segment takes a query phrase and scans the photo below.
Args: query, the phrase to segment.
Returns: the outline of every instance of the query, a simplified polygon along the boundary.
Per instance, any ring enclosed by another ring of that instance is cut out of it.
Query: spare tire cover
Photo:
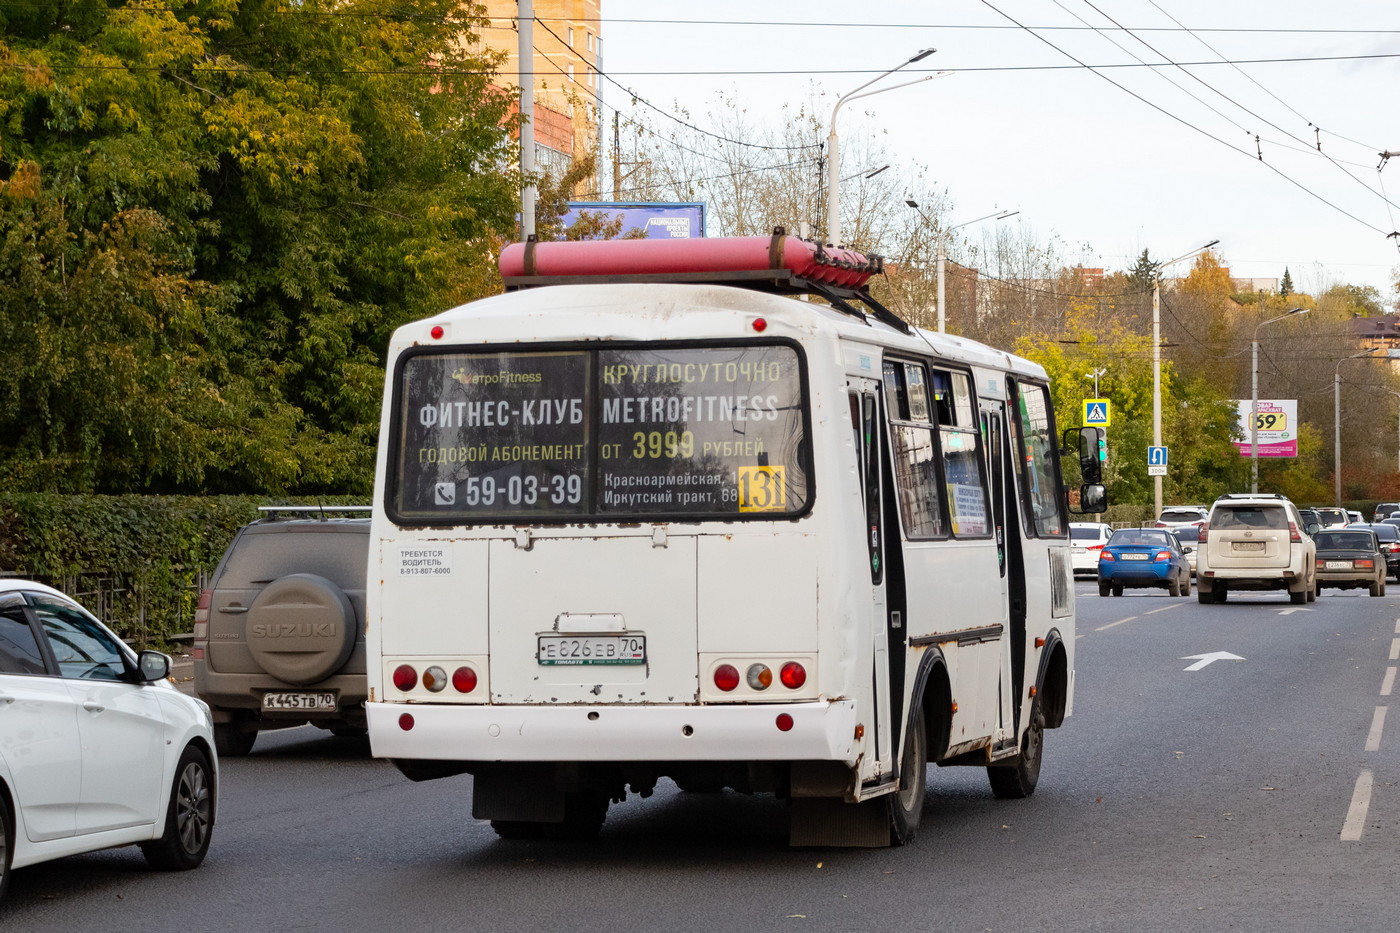
[[[305,685],[322,680],[339,670],[346,662],[354,648],[358,633],[353,607],[347,597],[337,585],[322,576],[310,574],[293,574],[278,579],[264,589],[253,602],[247,616],[247,641],[251,654],[265,672],[288,684]]]

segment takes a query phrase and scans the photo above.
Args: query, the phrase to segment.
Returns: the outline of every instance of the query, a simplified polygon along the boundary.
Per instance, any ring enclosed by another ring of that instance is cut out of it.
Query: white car
[[[134,652],[100,622],[62,592],[38,583],[12,579],[0,581],[0,899],[15,868],[104,848],[138,844],[151,867],[166,870],[195,869],[205,859],[216,814],[217,764],[209,706],[182,693],[169,681],[170,657],[155,651]]]
[[[1076,575],[1097,575],[1099,558],[1102,548],[1112,534],[1112,528],[1109,524],[1094,522],[1071,522],[1070,527],[1072,571]]]

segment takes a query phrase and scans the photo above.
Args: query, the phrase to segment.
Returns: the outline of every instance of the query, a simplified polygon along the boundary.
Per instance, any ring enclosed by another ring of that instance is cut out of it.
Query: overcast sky
[[[1163,261],[1212,241],[1235,276],[1280,278],[1287,267],[1298,290],[1313,291],[1339,281],[1374,286],[1388,302],[1400,256],[1389,234],[1400,227],[1400,156],[1378,173],[1381,150],[1400,151],[1400,4],[1397,0],[1271,0],[992,0],[872,0],[865,2],[713,0],[700,4],[631,0],[603,0],[604,72],[665,110],[685,105],[697,126],[719,93],[738,97],[756,120],[777,120],[781,101],[802,102],[824,92],[825,120],[835,99],[929,46],[939,51],[905,72],[952,70],[955,74],[847,104],[836,122],[844,150],[861,134],[878,134],[899,169],[927,165],[930,186],[950,192],[953,224],[1007,208],[1043,242],[1056,234],[1070,247],[1070,259],[1111,269],[1126,269],[1144,248]],[[604,83],[605,103],[625,104],[623,92]],[[1148,69],[1138,59],[1153,63],[1208,63]]]

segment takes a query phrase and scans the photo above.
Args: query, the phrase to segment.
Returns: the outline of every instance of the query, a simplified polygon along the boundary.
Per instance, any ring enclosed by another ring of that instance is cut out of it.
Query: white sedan
[[[1104,545],[1112,535],[1112,527],[1106,523],[1090,522],[1071,522],[1070,527],[1072,571],[1076,575],[1096,575],[1100,554]]]
[[[19,580],[0,580],[0,899],[15,868],[109,847],[139,844],[150,866],[165,870],[195,869],[205,858],[216,813],[217,761],[208,706],[181,693],[169,682],[170,657],[155,651],[136,653],[72,599],[45,585]]]

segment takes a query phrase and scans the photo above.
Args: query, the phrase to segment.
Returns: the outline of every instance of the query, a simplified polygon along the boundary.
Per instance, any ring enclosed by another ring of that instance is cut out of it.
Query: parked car
[[[1180,543],[1174,534],[1164,528],[1118,529],[1100,551],[1098,570],[1099,596],[1122,596],[1125,588],[1150,587],[1166,589],[1171,596],[1189,595],[1191,590],[1190,569]]]
[[[1191,525],[1171,529],[1181,544],[1193,577],[1196,575],[1197,551],[1199,545],[1201,526]]]
[[[1400,528],[1395,525],[1386,523],[1363,523],[1358,525],[1348,526],[1348,530],[1355,528],[1364,529],[1369,529],[1375,533],[1378,540],[1380,549],[1386,560],[1388,576],[1400,583]]]
[[[1197,553],[1197,595],[1201,603],[1224,602],[1231,591],[1285,589],[1294,604],[1312,601],[1316,595],[1316,546],[1311,536],[1320,530],[1316,521],[1306,521],[1302,512],[1286,497],[1275,494],[1234,494],[1223,496],[1213,504],[1209,520],[1201,530],[1201,541]]]
[[[136,843],[151,866],[162,870],[192,870],[205,859],[215,821],[218,780],[210,711],[203,702],[178,692],[169,679],[171,658],[157,651],[134,652],[99,621],[62,592],[34,581],[0,580],[0,899],[13,869],[94,850]]]
[[[367,512],[367,507],[265,508],[265,517],[238,530],[201,598],[196,615],[193,648],[195,692],[212,707],[215,739],[221,756],[240,756],[250,753],[259,731],[311,723],[339,735],[363,735],[367,729],[363,704],[367,694],[364,640],[364,592],[368,563],[369,519],[342,517],[347,512]]]
[[[1318,595],[1324,587],[1341,589],[1368,588],[1372,597],[1384,596],[1386,588],[1386,560],[1380,549],[1375,533],[1368,529],[1321,530],[1316,536],[1316,572]]]
[[[1162,528],[1174,528],[1191,525],[1197,526],[1205,522],[1208,517],[1208,509],[1202,506],[1175,506],[1164,508],[1155,523],[1155,527]]]
[[[1075,575],[1094,575],[1097,570],[1099,553],[1114,531],[1109,524],[1097,522],[1070,522],[1070,529],[1072,570]]]
[[[1349,520],[1346,510],[1333,507],[1318,507],[1313,510],[1317,513],[1322,531],[1346,527]]]
[[[1392,502],[1381,502],[1376,505],[1373,514],[1373,521],[1378,522],[1390,517],[1393,512],[1400,511],[1400,503]]]

